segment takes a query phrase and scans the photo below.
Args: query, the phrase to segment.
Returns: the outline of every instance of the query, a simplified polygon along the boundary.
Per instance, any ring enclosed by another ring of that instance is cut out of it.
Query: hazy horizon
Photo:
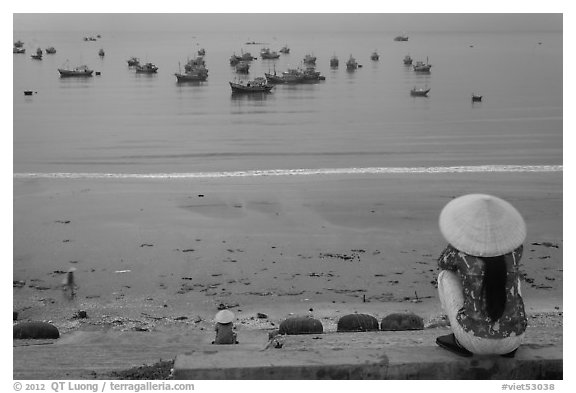
[[[563,31],[563,13],[539,13],[535,14],[473,13],[460,14],[440,13],[436,14],[378,13],[317,13],[313,14],[301,13],[189,13],[185,14],[162,13],[125,14],[113,13],[14,13],[13,18],[13,31],[209,31],[234,32],[232,31],[269,32],[301,31],[380,32],[457,32],[484,32]]]

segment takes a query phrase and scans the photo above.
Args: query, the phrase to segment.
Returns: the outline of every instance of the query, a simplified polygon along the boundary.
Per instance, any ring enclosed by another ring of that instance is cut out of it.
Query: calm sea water
[[[562,33],[411,33],[409,42],[393,42],[394,33],[303,33],[281,34],[155,33],[101,32],[102,38],[95,42],[84,42],[83,36],[97,33],[61,32],[14,32],[14,39],[25,41],[26,55],[13,55],[14,151],[14,172],[19,174],[36,173],[110,173],[114,174],[183,173],[311,168],[420,167],[517,165],[522,166],[562,165]],[[232,96],[228,82],[240,77],[229,64],[229,57],[244,50],[258,56],[263,46],[278,50],[286,43],[292,51],[276,60],[253,60],[248,78],[258,77],[275,68],[277,72],[300,65],[307,52],[317,56],[317,67],[327,78],[318,84],[277,86],[270,95]],[[205,48],[209,80],[199,84],[177,84],[174,73],[201,48]],[[103,75],[90,78],[60,78],[57,69],[68,60],[71,65],[86,64]],[[156,64],[160,68],[156,75],[136,74],[125,62],[131,55]],[[428,60],[433,66],[430,75],[418,75],[401,61],[408,53],[416,60]],[[54,46],[58,52],[39,61],[29,58],[36,48]],[[353,72],[346,72],[345,62],[351,54],[364,66]],[[413,86],[432,88],[428,98],[409,96]],[[340,59],[340,67],[332,71],[328,59],[335,53]],[[471,103],[472,92],[485,96],[481,103]],[[380,61],[369,60],[374,49],[380,53]],[[249,40],[267,43],[263,45],[244,45]],[[38,91],[34,96],[24,96],[23,90]],[[97,56],[100,47],[106,51],[104,59]]]

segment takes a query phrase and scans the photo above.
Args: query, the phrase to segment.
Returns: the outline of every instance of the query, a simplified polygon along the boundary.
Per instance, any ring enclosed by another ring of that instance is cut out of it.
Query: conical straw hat
[[[233,321],[235,317],[233,313],[231,311],[227,310],[221,310],[215,315],[214,320],[216,322],[225,324]]]
[[[520,213],[509,203],[499,198],[490,195],[480,194],[469,194],[457,198],[449,202],[443,209],[439,218],[439,224],[440,230],[446,240],[455,248],[470,255],[484,257],[492,257],[506,254],[514,250],[522,244],[526,237],[526,225]]]

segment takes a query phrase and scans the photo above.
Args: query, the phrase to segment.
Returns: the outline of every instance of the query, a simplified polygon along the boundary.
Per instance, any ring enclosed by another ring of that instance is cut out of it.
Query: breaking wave
[[[481,166],[460,166],[438,167],[375,167],[353,168],[330,168],[308,169],[274,169],[258,170],[211,172],[171,173],[148,173],[144,174],[134,173],[67,173],[63,172],[57,173],[14,173],[14,178],[22,179],[29,178],[60,179],[180,179],[207,178],[248,177],[280,176],[329,175],[360,174],[419,174],[426,173],[430,174],[443,173],[480,173],[533,172],[563,172],[563,165],[485,165]]]

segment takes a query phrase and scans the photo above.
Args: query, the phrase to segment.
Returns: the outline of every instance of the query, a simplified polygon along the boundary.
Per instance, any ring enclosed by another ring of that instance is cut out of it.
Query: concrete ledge
[[[260,350],[248,350],[244,348],[202,348],[176,356],[173,375],[177,379],[212,380],[221,379],[255,380],[300,379],[421,379],[425,380],[436,379],[493,379],[524,380],[545,379],[554,380],[563,378],[563,367],[561,331],[548,331],[547,339],[543,342],[544,336],[536,334],[518,350],[515,358],[505,358],[498,356],[476,356],[469,358],[460,357],[434,345],[434,336],[447,333],[441,329],[411,332],[330,333],[321,335],[287,336],[281,338],[284,342],[283,348],[269,348]]]

